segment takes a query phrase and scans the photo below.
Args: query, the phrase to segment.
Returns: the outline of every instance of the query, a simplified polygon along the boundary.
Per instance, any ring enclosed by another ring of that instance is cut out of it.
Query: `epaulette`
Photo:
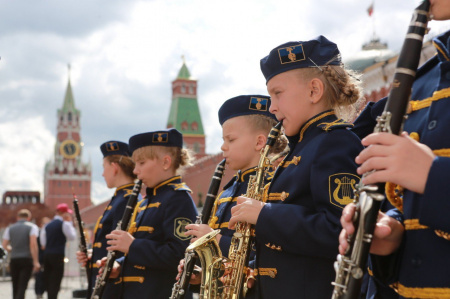
[[[342,119],[338,119],[332,122],[324,122],[317,125],[317,126],[327,132],[334,129],[345,128],[353,127],[353,124],[347,122]]]
[[[182,182],[180,183],[168,184],[168,186],[174,187],[172,188],[176,191],[186,191],[192,193],[192,190],[185,184],[187,183]]]

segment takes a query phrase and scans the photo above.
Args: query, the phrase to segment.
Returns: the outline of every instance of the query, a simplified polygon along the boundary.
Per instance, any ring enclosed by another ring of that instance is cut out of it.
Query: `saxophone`
[[[247,291],[248,269],[248,265],[251,248],[255,234],[254,225],[243,222],[238,222],[231,242],[228,259],[223,257],[215,237],[219,233],[219,229],[205,235],[190,245],[187,250],[193,250],[198,254],[203,270],[199,299],[211,299],[215,298],[228,299],[233,299],[244,298]],[[256,170],[256,174],[250,178],[245,196],[264,202],[264,176],[270,165],[270,161],[268,157],[269,151],[276,141],[280,133],[282,123],[280,122],[271,129],[265,146],[262,150],[260,159]]]

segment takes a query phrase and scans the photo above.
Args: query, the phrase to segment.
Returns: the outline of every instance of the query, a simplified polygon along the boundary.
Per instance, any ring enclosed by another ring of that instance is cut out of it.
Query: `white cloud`
[[[2,194],[8,190],[37,190],[43,193],[43,169],[47,160],[51,158],[55,137],[45,126],[42,115],[37,117],[16,121],[12,121],[0,123],[0,147],[1,149],[0,162],[2,173],[0,177],[0,189]]]

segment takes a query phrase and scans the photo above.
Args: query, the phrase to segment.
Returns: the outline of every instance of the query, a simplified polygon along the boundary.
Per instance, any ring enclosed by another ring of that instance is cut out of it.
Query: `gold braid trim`
[[[302,141],[304,133],[309,126],[313,123],[327,116],[335,114],[335,112],[334,111],[330,111],[325,113],[324,113],[312,119],[306,123],[303,127],[300,132],[299,143]]]
[[[275,268],[256,268],[254,271],[254,276],[258,276],[256,275],[263,276],[270,276],[271,278],[275,278],[277,274],[277,269]]]
[[[103,215],[99,217],[97,221],[94,229],[94,233],[93,233],[94,235],[94,237],[99,227],[100,222],[103,216]]]
[[[386,196],[390,203],[401,212],[403,213],[403,201],[402,197],[404,189],[404,188],[398,185],[393,183],[387,182],[386,185],[385,190]]]
[[[214,202],[214,203],[210,218],[208,221],[208,225],[212,228],[214,229],[217,228],[216,225],[215,225],[218,220],[218,217],[215,215],[217,211],[220,199],[221,196],[224,191],[224,190],[219,193],[219,194],[216,198]]]
[[[144,277],[140,276],[130,276],[128,277],[123,277],[123,281],[126,282],[136,282],[143,283],[144,281]]]
[[[435,230],[436,235],[440,237],[446,239],[444,240],[450,241],[450,233],[445,232],[441,230]]]
[[[433,41],[433,44],[434,46],[437,50],[438,51],[444,56],[447,61],[449,61],[450,60],[445,51],[437,44]]]
[[[450,299],[450,288],[433,288],[429,287],[425,288],[413,287],[407,287],[399,283],[396,283],[395,286],[391,286],[403,297],[408,298],[433,299],[434,298],[440,298],[444,299],[445,298]]]
[[[149,226],[139,226],[141,227],[137,227],[136,231],[140,232],[144,232],[153,233],[155,229],[153,227]]]
[[[409,113],[422,109],[429,107],[432,103],[433,102],[446,98],[450,97],[450,88],[447,88],[434,92],[432,96],[428,98],[421,100],[411,101],[409,102],[408,113]]]
[[[419,219],[408,219],[404,221],[405,230],[416,230],[425,229],[429,229],[429,227],[425,225],[423,225],[419,223]]]
[[[291,161],[283,161],[282,167],[286,168],[287,167],[292,164],[297,166],[299,163],[301,159],[301,156],[295,157],[297,156],[294,156]]]
[[[279,200],[284,201],[289,195],[289,193],[282,191],[284,192],[278,193],[269,193],[267,199],[271,201],[275,201]]]

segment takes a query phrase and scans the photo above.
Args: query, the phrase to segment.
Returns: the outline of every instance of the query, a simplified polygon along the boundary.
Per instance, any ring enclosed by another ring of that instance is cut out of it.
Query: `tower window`
[[[194,131],[197,131],[198,129],[198,123],[194,121],[191,125],[191,129]]]
[[[189,87],[189,92],[190,94],[194,94],[194,88],[193,84],[190,84]]]
[[[187,122],[185,121],[184,120],[181,124],[181,129],[184,131],[188,130],[189,126]]]
[[[72,114],[70,111],[68,114],[68,121],[72,121]]]
[[[181,86],[181,93],[185,93],[186,92],[186,88],[184,82]]]

